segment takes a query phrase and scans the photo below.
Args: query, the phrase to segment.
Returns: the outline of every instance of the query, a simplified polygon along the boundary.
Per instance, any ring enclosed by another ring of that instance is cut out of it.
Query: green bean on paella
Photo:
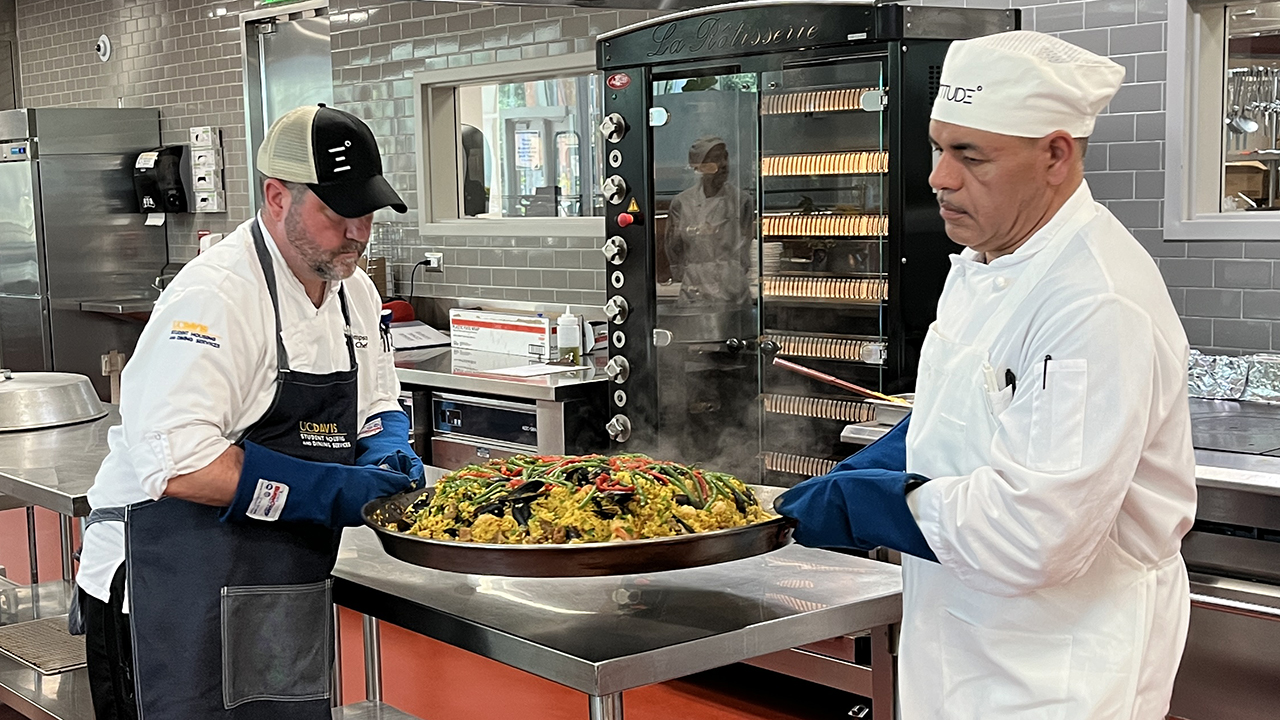
[[[427,508],[411,508],[405,519],[413,522],[407,533],[433,539],[506,544],[533,544],[611,542],[682,535],[738,527],[771,519],[747,485],[733,476],[632,454],[613,456],[517,456],[462,468],[440,479]]]

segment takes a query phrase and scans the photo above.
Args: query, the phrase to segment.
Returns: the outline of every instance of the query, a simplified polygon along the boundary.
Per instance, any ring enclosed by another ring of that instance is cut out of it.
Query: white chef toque
[[[1121,65],[1050,35],[1029,31],[1014,31],[954,42],[949,48],[941,73],[940,88],[930,116],[934,120],[1010,136],[1038,138],[1063,129],[1078,139],[1091,135],[1097,115],[1118,91],[1126,71]]]

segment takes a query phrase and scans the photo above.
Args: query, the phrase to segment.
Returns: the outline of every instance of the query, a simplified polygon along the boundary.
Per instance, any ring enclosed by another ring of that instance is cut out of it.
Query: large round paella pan
[[[715,564],[770,552],[790,542],[793,523],[768,511],[781,488],[746,485],[729,476],[654,461],[637,471],[618,471],[619,463],[631,468],[640,456],[569,458],[540,456],[493,462],[448,474],[435,486],[372,501],[363,508],[366,524],[373,528],[387,553],[409,563],[440,570],[474,574],[531,577],[564,577],[646,573]]]

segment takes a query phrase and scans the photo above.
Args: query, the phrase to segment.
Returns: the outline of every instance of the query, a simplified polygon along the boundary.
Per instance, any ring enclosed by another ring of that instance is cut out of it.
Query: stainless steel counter
[[[646,575],[587,578],[541,579],[463,575],[430,570],[396,561],[384,553],[371,530],[360,528],[346,531],[334,575],[334,602],[595,696],[606,696],[802,645],[898,622],[901,616],[901,575],[898,566],[794,545],[763,556],[701,568]]]
[[[150,313],[154,308],[156,297],[144,297],[142,298],[108,299],[85,300],[78,303],[80,311],[114,314]]]
[[[108,405],[108,416],[91,422],[36,431],[0,433],[0,493],[69,516],[86,516],[90,512],[86,495],[107,452],[107,430],[120,422],[118,407]]]
[[[604,392],[603,384],[607,379],[603,372],[593,365],[573,372],[528,378],[494,375],[490,371],[530,364],[531,360],[518,356],[460,350],[444,347],[421,350],[397,351],[396,356],[397,375],[403,386],[422,386],[457,391],[537,400],[560,401],[580,397],[592,392]]]

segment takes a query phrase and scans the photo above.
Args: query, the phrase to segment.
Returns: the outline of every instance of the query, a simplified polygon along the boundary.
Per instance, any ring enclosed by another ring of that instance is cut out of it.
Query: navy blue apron
[[[127,580],[139,717],[151,720],[223,718],[238,720],[318,720],[330,718],[330,681],[334,647],[330,587],[341,531],[318,525],[250,520],[237,523],[220,522],[221,509],[169,497],[125,508]],[[338,290],[351,369],[321,375],[290,371],[281,333],[279,302],[272,261],[256,221],[252,227],[255,248],[267,282],[275,316],[278,377],[272,405],[241,439],[308,461],[354,464],[358,414],[357,365],[345,292]],[[322,448],[303,443],[299,430],[302,423],[334,423],[346,439]]]

